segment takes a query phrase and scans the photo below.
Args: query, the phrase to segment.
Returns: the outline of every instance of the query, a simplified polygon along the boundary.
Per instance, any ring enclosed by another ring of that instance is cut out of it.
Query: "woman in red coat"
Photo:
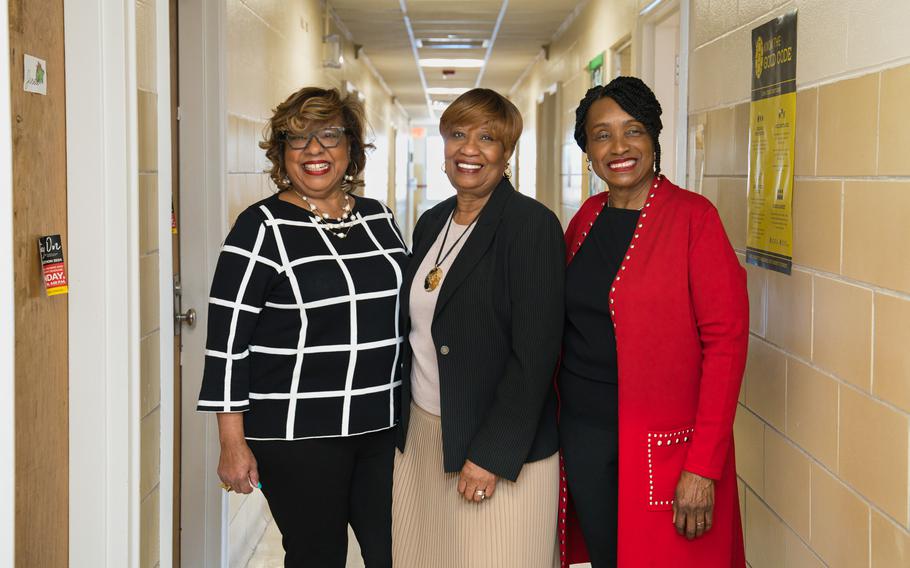
[[[652,91],[638,78],[619,77],[607,85],[591,88],[576,110],[575,139],[589,158],[589,168],[608,184],[608,191],[587,199],[567,229],[566,326],[558,386],[561,400],[560,433],[567,485],[577,514],[577,524],[569,507],[561,508],[563,564],[591,560],[593,567],[741,567],[745,566],[734,459],[732,427],[745,362],[748,337],[748,304],[745,277],[714,206],[702,196],[677,187],[660,174],[660,106]]]

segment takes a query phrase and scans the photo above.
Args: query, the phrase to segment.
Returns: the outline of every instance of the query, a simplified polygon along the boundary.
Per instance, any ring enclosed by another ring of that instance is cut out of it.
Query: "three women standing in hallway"
[[[558,356],[563,321],[564,246],[557,216],[538,202],[516,192],[509,181],[508,162],[522,129],[521,115],[512,103],[489,89],[474,89],[458,97],[441,116],[440,131],[445,141],[445,171],[457,193],[420,217],[414,232],[414,253],[402,285],[402,327],[410,334],[403,358],[401,420],[395,464],[393,511],[393,552],[397,568],[542,568],[557,565],[556,533],[558,490],[556,403],[551,376]]]
[[[408,253],[390,210],[378,201],[353,195],[366,160],[364,109],[354,96],[342,97],[335,89],[303,88],[277,107],[269,123],[267,139],[261,144],[271,162],[271,178],[280,191],[241,212],[226,239],[216,269],[210,299],[205,370],[197,410],[217,413],[222,450],[218,472],[225,489],[248,494],[254,486],[262,489],[282,537],[287,567],[343,568],[346,563],[348,524],[353,528],[368,568],[391,567],[391,492],[395,426],[400,382],[397,374],[404,334],[398,320],[399,290]]]
[[[745,566],[734,460],[732,426],[745,363],[748,335],[748,304],[745,277],[714,206],[701,196],[679,188],[660,174],[660,106],[652,91],[638,78],[619,77],[607,85],[591,88],[576,110],[575,140],[589,158],[589,168],[607,183],[608,191],[588,198],[567,229],[566,330],[558,383],[560,394],[560,437],[567,477],[584,540],[573,538],[570,521],[563,566],[586,559],[575,545],[586,543],[593,568],[652,566]]]
[[[744,565],[733,457],[732,423],[745,360],[748,314],[744,275],[712,204],[660,176],[660,105],[639,79],[623,77],[589,91],[577,110],[576,140],[610,190],[586,201],[563,237],[556,216],[541,204],[514,191],[507,166],[523,125],[515,105],[493,91],[475,88],[457,99],[441,117],[446,172],[457,194],[425,213],[417,223],[411,261],[388,207],[351,194],[365,160],[363,107],[333,90],[303,88],[277,108],[264,144],[280,192],[242,212],[224,245],[212,287],[205,374],[198,409],[218,413],[222,447],[219,474],[226,488],[245,493],[260,484],[283,536],[287,566],[344,566],[348,523],[354,528],[368,567],[552,567],[559,563],[558,533],[563,543],[562,565],[579,560],[572,542],[587,542],[593,566]],[[565,523],[566,480],[574,496],[584,540],[575,539]],[[562,343],[560,427],[552,377]],[[566,475],[560,477],[556,450],[562,444]],[[401,416],[396,455],[392,428]]]

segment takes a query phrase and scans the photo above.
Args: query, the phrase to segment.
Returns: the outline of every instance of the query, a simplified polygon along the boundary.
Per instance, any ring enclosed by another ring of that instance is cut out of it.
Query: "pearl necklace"
[[[345,223],[351,216],[351,209],[350,198],[348,194],[343,192],[344,203],[342,207],[342,216],[333,219],[328,213],[323,212],[303,194],[296,189],[292,187],[293,192],[309,207],[310,212],[314,215],[314,219],[317,225],[321,223],[328,229],[331,234],[339,238],[345,238],[352,225]],[[345,226],[333,226],[327,223],[330,219]]]

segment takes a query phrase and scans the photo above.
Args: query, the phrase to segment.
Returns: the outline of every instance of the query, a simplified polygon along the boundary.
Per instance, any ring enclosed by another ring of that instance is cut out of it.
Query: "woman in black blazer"
[[[564,248],[561,227],[555,215],[538,202],[515,191],[509,180],[508,162],[521,131],[521,116],[513,104],[492,90],[474,88],[451,104],[441,118],[440,131],[445,140],[445,170],[457,194],[424,214],[415,227],[413,256],[403,278],[401,322],[408,339],[403,354],[400,423],[393,495],[393,554],[395,567],[451,567],[484,566],[533,568],[554,566],[558,559],[556,532],[559,470],[557,453],[556,397],[551,380],[561,344],[563,320]]]

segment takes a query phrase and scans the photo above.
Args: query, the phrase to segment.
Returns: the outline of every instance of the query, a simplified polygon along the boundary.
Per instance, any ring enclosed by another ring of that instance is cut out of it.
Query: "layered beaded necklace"
[[[321,224],[328,229],[331,234],[339,238],[345,238],[350,230],[352,225],[347,222],[351,217],[351,204],[349,195],[345,192],[342,192],[344,201],[342,208],[342,213],[340,217],[334,218],[327,213],[322,211],[303,194],[296,189],[292,187],[292,191],[308,206],[311,213],[313,214],[316,225]],[[328,223],[333,220],[335,223]]]

